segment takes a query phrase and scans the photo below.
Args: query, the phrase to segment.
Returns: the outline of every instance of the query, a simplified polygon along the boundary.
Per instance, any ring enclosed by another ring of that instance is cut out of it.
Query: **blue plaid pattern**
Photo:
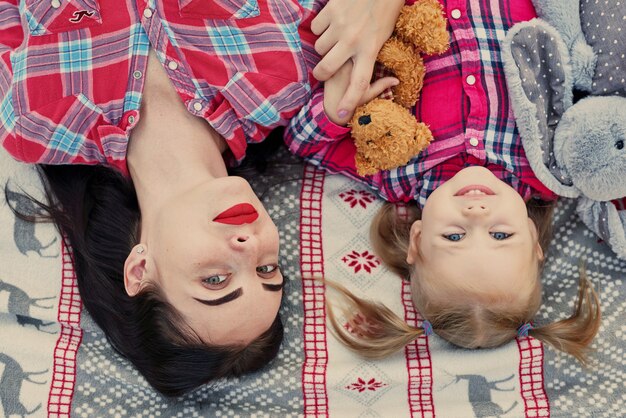
[[[279,113],[275,107],[270,102],[266,100],[260,106],[253,110],[249,116],[249,119],[259,124],[266,126],[278,122],[279,118]]]
[[[247,18],[254,17],[259,15],[259,11],[258,4],[257,0],[247,0],[245,4],[233,15],[234,18],[241,19]]]
[[[15,126],[15,119],[14,110],[12,102],[12,93],[9,89],[0,103],[0,124],[3,128],[2,129],[9,131],[13,130]]]
[[[60,71],[64,73],[73,73],[90,70],[92,66],[91,43],[91,39],[76,39],[74,40],[63,41],[59,42],[59,63]]]
[[[63,125],[57,125],[50,139],[50,148],[61,152],[67,155],[74,156],[78,154],[82,145],[86,140],[85,136],[72,131]]]
[[[234,55],[249,55],[251,52],[248,42],[243,32],[238,28],[231,26],[219,26],[215,27],[207,27],[207,31],[211,41],[213,50],[216,54],[225,56]]]

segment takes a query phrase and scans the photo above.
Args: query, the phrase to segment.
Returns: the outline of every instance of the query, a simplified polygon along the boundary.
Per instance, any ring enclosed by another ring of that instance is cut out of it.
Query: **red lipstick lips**
[[[235,205],[224,211],[212,220],[215,222],[232,225],[240,225],[254,222],[259,216],[255,208],[250,203],[241,203]]]

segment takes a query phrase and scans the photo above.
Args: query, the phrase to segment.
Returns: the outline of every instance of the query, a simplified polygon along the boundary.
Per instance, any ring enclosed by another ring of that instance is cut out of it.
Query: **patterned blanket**
[[[15,218],[2,198],[0,205],[0,417],[27,416],[125,417],[192,416],[425,417],[615,417],[624,415],[626,397],[624,376],[626,263],[617,259],[576,217],[573,202],[565,200],[557,207],[554,237],[544,275],[544,304],[536,321],[541,323],[568,316],[573,308],[581,257],[586,262],[588,275],[601,296],[604,321],[594,345],[595,353],[591,366],[584,370],[573,358],[559,353],[531,338],[522,338],[497,349],[472,351],[455,348],[436,336],[420,337],[401,352],[383,361],[366,361],[340,346],[326,327],[325,288],[315,278],[327,277],[344,284],[358,294],[382,301],[412,324],[420,323],[419,314],[412,309],[409,287],[386,269],[372,250],[368,236],[369,221],[382,203],[363,186],[339,176],[331,176],[303,164],[281,150],[267,173],[254,177],[254,185],[281,232],[281,260],[286,279],[285,295],[281,309],[286,336],[278,358],[258,373],[235,379],[223,379],[177,399],[166,399],[154,391],[126,360],[116,354],[82,307],[68,255],[53,225],[28,223]],[[23,192],[41,196],[41,187],[34,168],[14,162],[4,151],[0,151],[0,184],[9,183],[8,199],[19,209],[34,210]]]

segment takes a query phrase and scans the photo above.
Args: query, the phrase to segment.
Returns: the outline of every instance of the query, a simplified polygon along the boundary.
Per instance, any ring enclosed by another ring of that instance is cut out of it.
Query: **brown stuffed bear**
[[[397,21],[393,35],[383,46],[376,60],[399,79],[399,84],[393,88],[393,100],[377,99],[357,108],[349,124],[352,129],[352,137],[355,141],[357,152],[355,159],[357,171],[360,175],[374,174],[381,170],[394,168],[405,164],[429,144],[433,137],[427,125],[418,122],[408,109],[415,105],[422,87],[425,71],[424,64],[419,52],[428,54],[443,53],[449,48],[449,40],[441,4],[436,0],[419,0],[410,6],[404,6]]]

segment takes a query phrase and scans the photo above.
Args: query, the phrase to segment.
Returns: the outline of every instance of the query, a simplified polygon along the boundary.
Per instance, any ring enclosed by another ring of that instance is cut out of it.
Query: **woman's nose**
[[[230,241],[232,247],[237,250],[244,250],[251,249],[256,247],[256,239],[253,235],[247,234],[235,234]]]

